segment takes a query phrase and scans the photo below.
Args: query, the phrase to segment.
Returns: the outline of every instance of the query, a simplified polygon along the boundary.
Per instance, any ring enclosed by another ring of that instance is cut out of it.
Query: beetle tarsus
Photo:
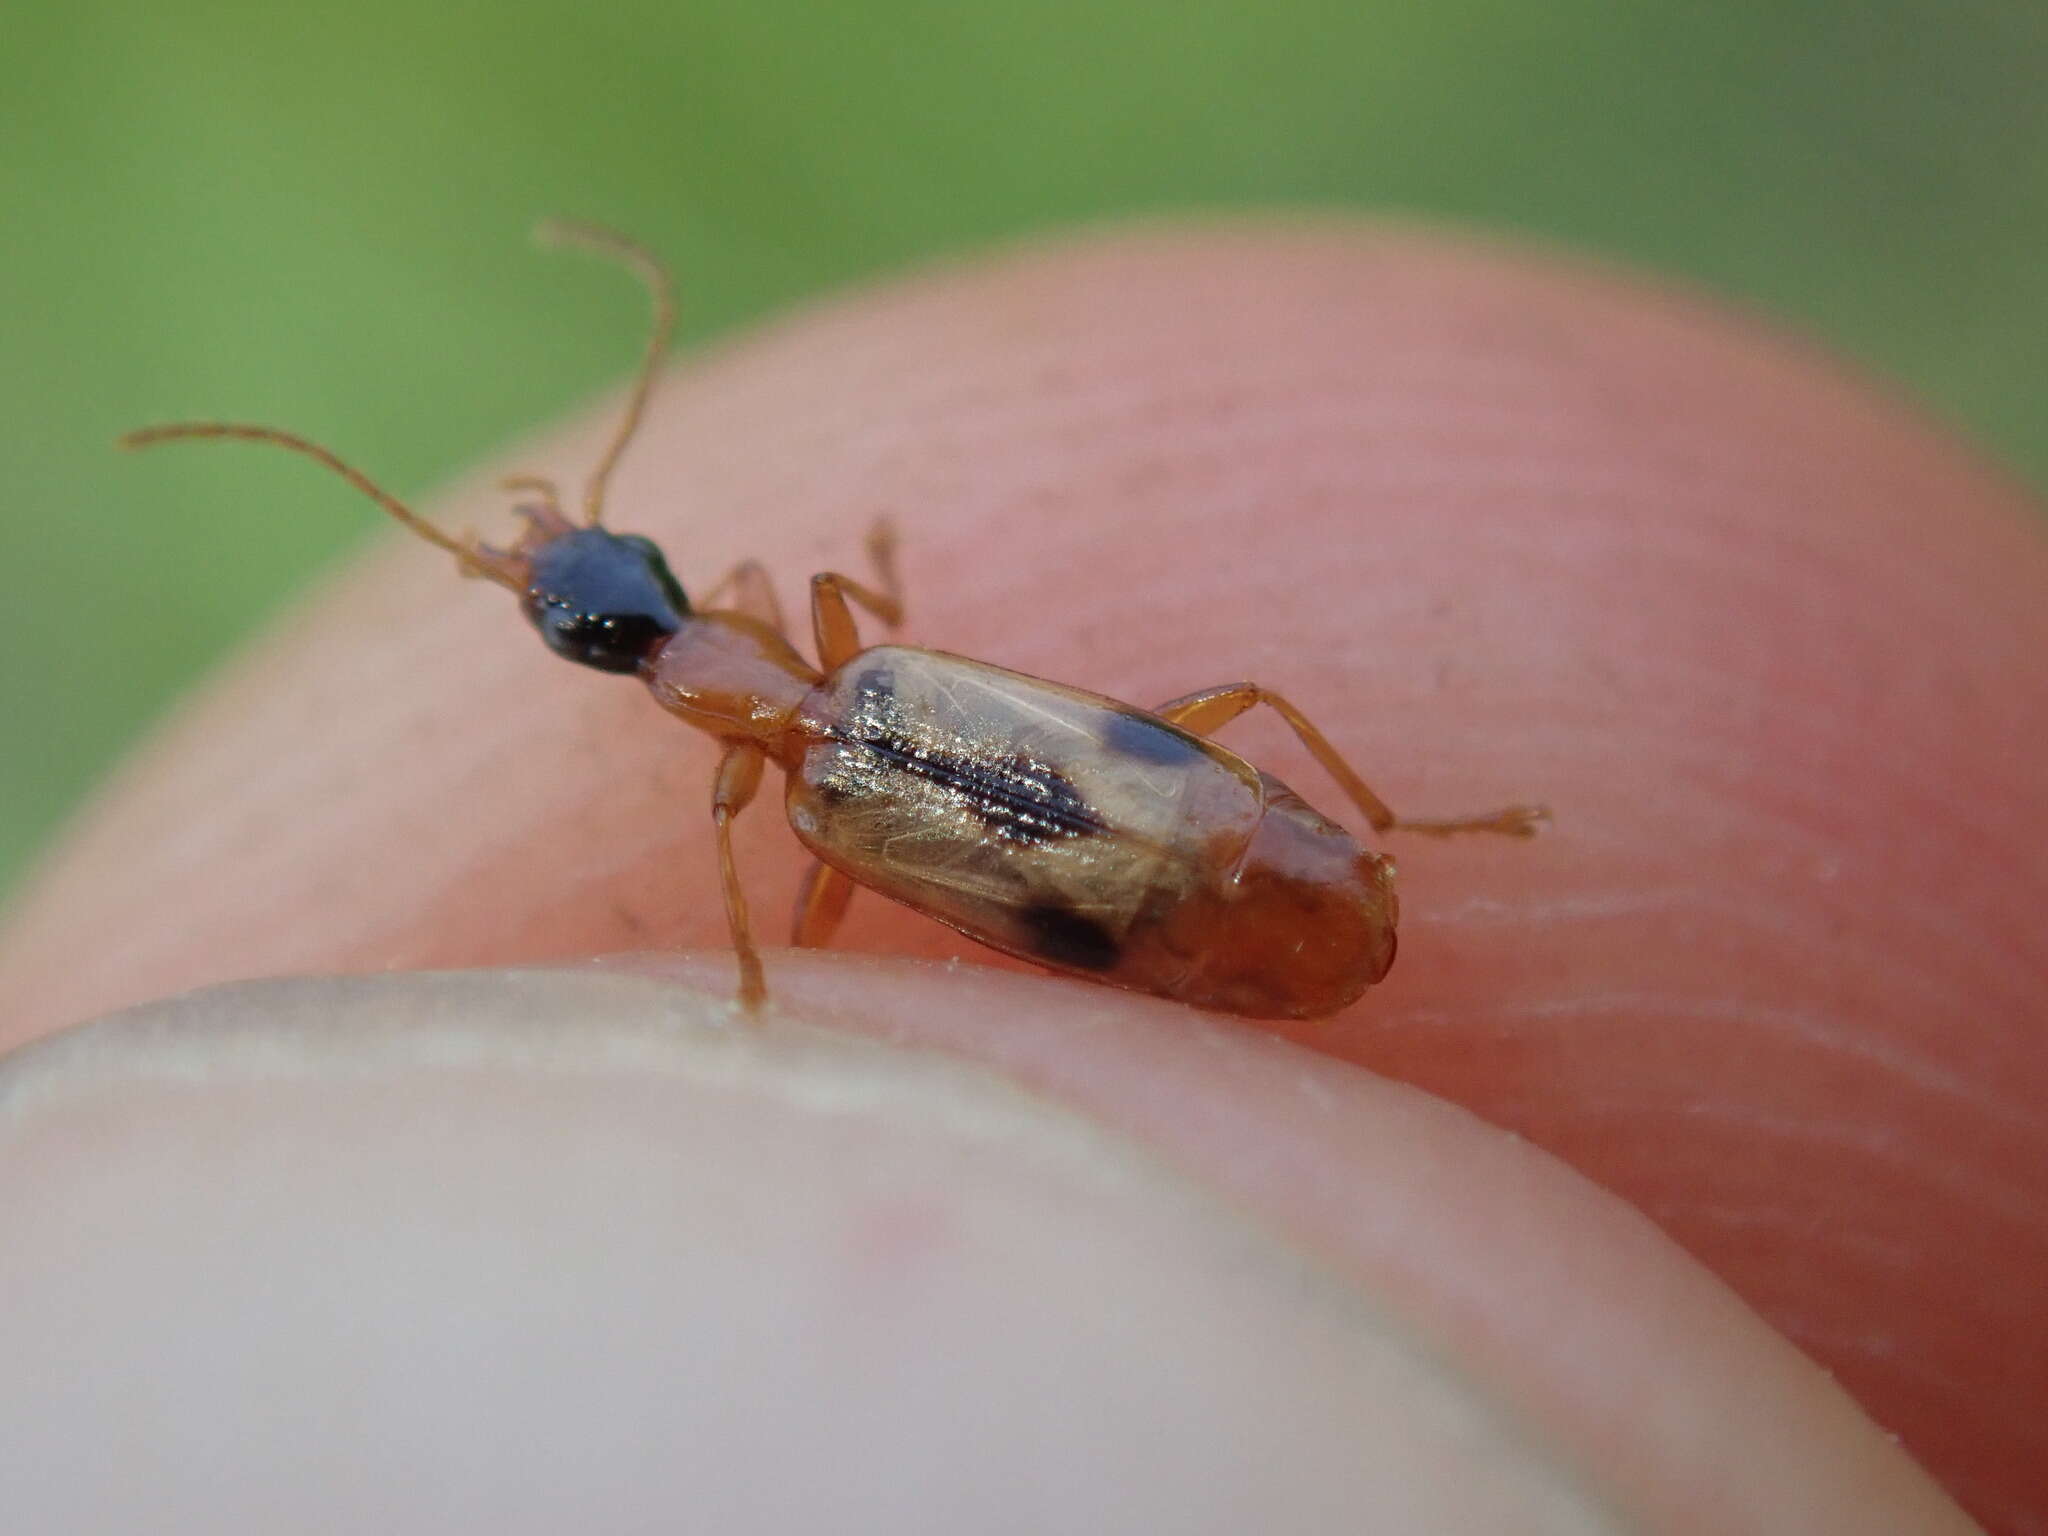
[[[1475,832],[1527,839],[1536,836],[1541,826],[1552,819],[1548,806],[1516,804],[1483,815],[1448,819],[1414,820],[1397,819],[1387,830],[1410,832],[1434,836],[1452,836]]]

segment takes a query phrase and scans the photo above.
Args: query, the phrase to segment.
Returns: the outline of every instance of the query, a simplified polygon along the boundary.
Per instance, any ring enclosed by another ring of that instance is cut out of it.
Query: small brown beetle
[[[235,438],[272,443],[320,461],[471,573],[507,587],[556,654],[602,671],[637,675],[662,707],[725,744],[713,794],[723,889],[746,1008],[765,999],[764,979],[732,853],[730,823],[753,799],[769,760],[786,770],[789,824],[817,859],[799,897],[792,938],[800,946],[827,943],[858,883],[939,919],[979,942],[1049,968],[1214,1010],[1261,1018],[1313,1018],[1337,1012],[1385,975],[1395,955],[1398,908],[1393,861],[1368,850],[1275,779],[1205,737],[1258,703],[1276,710],[1376,831],[1533,833],[1547,811],[1520,804],[1481,816],[1431,821],[1397,819],[1314,724],[1282,696],[1249,681],[1200,691],[1148,711],[949,653],[896,644],[862,648],[850,602],[894,627],[902,617],[891,530],[879,525],[868,539],[877,585],[826,572],[810,581],[815,668],[791,645],[766,570],[747,560],[692,605],[653,542],[602,526],[605,484],[639,424],[672,328],[675,304],[667,274],[645,250],[603,229],[550,224],[543,236],[604,252],[633,267],[651,289],[656,319],[622,420],[587,484],[580,522],[566,516],[551,482],[518,476],[505,487],[534,498],[517,508],[526,525],[509,550],[443,533],[322,446],[271,427],[190,422],[139,429],[121,440],[130,449],[177,438]]]

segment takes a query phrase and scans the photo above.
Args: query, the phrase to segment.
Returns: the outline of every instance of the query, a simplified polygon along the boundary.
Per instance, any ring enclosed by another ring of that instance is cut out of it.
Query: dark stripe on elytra
[[[1122,953],[1117,939],[1099,922],[1058,902],[1041,902],[1022,908],[1017,916],[1031,936],[1031,952],[1050,962],[1077,969],[1100,971],[1115,967]]]
[[[988,759],[915,746],[899,737],[878,732],[857,735],[835,730],[832,735],[846,747],[864,750],[882,759],[889,769],[938,785],[957,794],[990,832],[1010,842],[1036,846],[1060,839],[1093,836],[1109,830],[1070,781],[1049,767],[1014,755]]]
[[[1206,753],[1198,738],[1159,718],[1139,710],[1124,708],[1110,713],[1101,730],[1101,742],[1109,750],[1131,760],[1163,766],[1186,767],[1204,758]]]

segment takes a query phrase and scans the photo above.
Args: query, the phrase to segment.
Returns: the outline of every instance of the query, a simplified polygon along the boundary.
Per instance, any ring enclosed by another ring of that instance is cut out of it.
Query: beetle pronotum
[[[711,800],[742,1005],[757,1008],[767,990],[731,848],[731,822],[753,799],[769,761],[786,770],[789,824],[816,859],[797,902],[794,943],[825,944],[858,883],[939,919],[980,942],[1055,970],[1243,1016],[1309,1018],[1336,1012],[1385,975],[1394,957],[1398,909],[1392,860],[1366,849],[1282,783],[1207,739],[1209,733],[1260,703],[1276,710],[1376,832],[1531,834],[1548,813],[1534,805],[1432,822],[1398,818],[1309,719],[1285,698],[1251,681],[1209,688],[1146,710],[948,653],[903,645],[861,646],[853,605],[894,627],[903,615],[891,530],[879,524],[868,538],[874,585],[828,571],[810,580],[815,667],[793,647],[764,567],[742,561],[693,606],[652,541],[603,526],[605,484],[639,424],[671,332],[676,304],[664,269],[641,247],[601,229],[554,224],[543,235],[611,255],[637,271],[653,295],[654,324],[620,423],[586,485],[578,519],[566,515],[554,484],[531,476],[510,480],[525,526],[510,549],[447,535],[324,447],[276,428],[216,422],[149,426],[121,439],[130,448],[176,439],[244,439],[282,446],[327,466],[469,572],[509,589],[555,653],[593,669],[637,675],[660,706],[724,744]]]

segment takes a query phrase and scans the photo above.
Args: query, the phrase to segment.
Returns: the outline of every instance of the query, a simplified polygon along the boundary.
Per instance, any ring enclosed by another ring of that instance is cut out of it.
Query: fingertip
[[[723,1529],[990,1529],[991,1489],[1020,1489],[1030,1529],[1324,1529],[1329,1511],[1392,1510],[1409,1530],[1751,1529],[1796,1506],[1809,1530],[1946,1529],[1959,1517],[1843,1396],[1638,1219],[1534,1150],[1420,1094],[1215,1020],[1101,989],[870,960],[770,955],[771,1007],[750,1024],[731,1007],[729,957],[638,962],[709,985],[612,973],[486,973],[264,983],[172,1000],[56,1038],[0,1066],[0,1191],[13,1217],[0,1322],[0,1472],[53,1527],[297,1525],[309,1510],[348,1507],[386,1529],[432,1508],[478,1526],[539,1503],[614,1528],[684,1503]],[[211,1476],[222,1443],[250,1475]]]

